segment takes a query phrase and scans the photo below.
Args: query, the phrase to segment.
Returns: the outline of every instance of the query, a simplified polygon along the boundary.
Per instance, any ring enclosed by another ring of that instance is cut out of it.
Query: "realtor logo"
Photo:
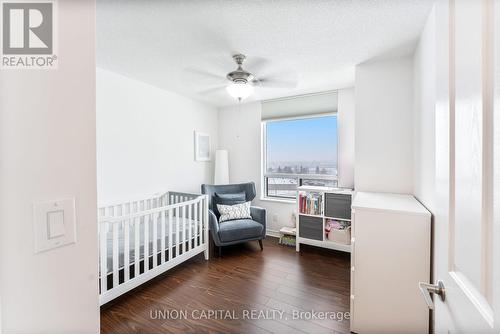
[[[9,1],[4,1],[2,5],[2,68],[51,68],[55,66],[55,62],[57,58],[54,54],[54,3],[50,1],[25,2]]]

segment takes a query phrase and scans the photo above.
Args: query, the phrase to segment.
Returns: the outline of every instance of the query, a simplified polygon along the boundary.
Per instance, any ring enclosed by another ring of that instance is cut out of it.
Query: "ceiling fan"
[[[255,57],[255,62],[248,64],[252,73],[243,68],[243,64],[247,58],[245,55],[239,53],[232,56],[238,68],[224,75],[211,73],[204,70],[192,69],[188,69],[184,72],[189,74],[191,85],[209,87],[198,91],[199,94],[206,95],[226,91],[230,96],[240,101],[245,99],[254,94],[256,88],[271,88],[292,89],[297,86],[297,81],[295,71],[287,70],[264,76],[258,76],[254,73],[261,72],[265,72],[265,66],[267,61],[262,58]]]

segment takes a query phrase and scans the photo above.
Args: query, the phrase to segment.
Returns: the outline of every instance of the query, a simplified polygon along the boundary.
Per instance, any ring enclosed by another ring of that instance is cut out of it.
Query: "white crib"
[[[100,304],[102,305],[196,255],[203,252],[208,261],[208,196],[176,192],[168,192],[150,197],[112,205],[107,205],[99,208],[99,234]]]

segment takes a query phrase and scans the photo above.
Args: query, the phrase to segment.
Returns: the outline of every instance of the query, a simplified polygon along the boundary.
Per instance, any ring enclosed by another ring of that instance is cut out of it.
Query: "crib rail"
[[[100,209],[99,226],[100,288],[100,305],[104,304],[182,262],[204,251],[208,260],[208,199],[207,195],[199,195],[174,192],[170,192],[162,195],[142,200],[128,202]]]
[[[99,217],[111,217],[120,216],[143,211],[168,205],[169,192],[165,192],[161,193],[158,193],[151,196],[146,196],[138,197],[129,201],[113,203],[107,204],[99,207],[98,212]]]
[[[199,195],[181,192],[174,192],[172,191],[165,194],[165,198],[168,200],[168,204],[174,204],[187,201],[192,200],[199,196]]]

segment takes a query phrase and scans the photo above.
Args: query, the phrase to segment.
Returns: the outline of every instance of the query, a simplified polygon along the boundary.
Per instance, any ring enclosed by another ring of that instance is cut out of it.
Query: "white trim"
[[[272,99],[262,100],[262,102],[273,102],[278,101],[291,100],[305,97],[318,96],[336,93],[338,94],[339,89],[333,89],[335,90],[331,90],[319,92],[310,93],[298,95],[283,97],[276,98]]]
[[[296,199],[290,199],[275,197],[267,197],[261,196],[260,200],[262,201],[269,202],[273,202],[285,204],[294,204],[296,203]]]
[[[467,279],[467,277],[460,272],[456,271],[448,272],[450,276],[465,295],[488,324],[492,328],[494,328],[494,314],[493,310],[485,297],[480,292],[475,289],[473,284]]]
[[[295,177],[299,179],[322,180],[337,180],[338,182],[338,178],[336,175],[320,174],[309,174],[287,173],[275,173],[271,172],[271,173],[266,172],[262,175],[265,177],[274,178],[272,177],[279,178],[291,178]],[[337,187],[330,187],[333,188],[339,188]]]
[[[261,183],[260,192],[260,197],[262,198],[266,198],[265,194],[266,194],[265,176],[266,156],[267,146],[266,148],[267,143],[265,139],[266,137],[266,129],[265,122],[261,121],[261,158],[260,179],[260,185]]]

